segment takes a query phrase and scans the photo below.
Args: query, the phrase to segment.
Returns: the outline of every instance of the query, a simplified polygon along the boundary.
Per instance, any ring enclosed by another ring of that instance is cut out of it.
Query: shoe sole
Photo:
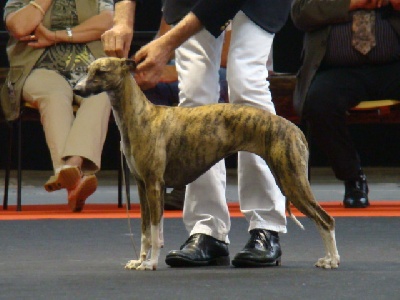
[[[98,183],[97,179],[95,175],[91,175],[86,177],[85,177],[78,187],[76,192],[73,196],[68,198],[68,204],[70,208],[73,212],[80,212],[82,211],[85,204],[86,199],[90,196],[96,191],[98,184]]]
[[[190,267],[211,266],[229,266],[230,264],[230,257],[228,256],[223,256],[221,257],[215,258],[211,260],[205,261],[195,261],[187,259],[183,257],[167,257],[165,261],[168,266],[173,267]]]
[[[244,260],[236,259],[232,260],[232,265],[239,268],[249,268],[266,267],[281,266],[281,257],[279,257],[279,258],[272,262],[268,262],[264,263],[253,261],[248,260]]]
[[[343,204],[345,208],[366,208],[371,205],[370,204],[369,201],[367,204],[363,204],[349,205]]]
[[[69,168],[61,169],[59,173],[50,177],[50,179],[45,183],[44,187],[47,192],[51,192],[65,188],[67,189],[71,189],[75,187],[79,181],[81,177],[80,171],[78,167],[73,167]]]

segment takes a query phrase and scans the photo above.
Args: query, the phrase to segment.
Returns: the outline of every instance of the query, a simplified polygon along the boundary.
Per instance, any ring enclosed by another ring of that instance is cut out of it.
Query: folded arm
[[[328,0],[293,0],[291,13],[294,24],[300,29],[304,31],[312,31],[328,25],[350,21],[351,19],[349,12],[358,9],[375,9],[389,4],[389,0],[334,0],[336,1]]]
[[[5,22],[7,29],[11,35],[18,39],[21,37],[28,35],[34,32],[35,30],[43,20],[44,16],[41,10],[31,4],[22,7],[16,11],[8,14],[5,20]],[[46,13],[50,6],[53,0],[36,0],[35,3]]]
[[[10,34],[20,41],[27,42],[29,46],[36,48],[41,48],[64,42],[69,43],[85,43],[97,40],[100,40],[102,34],[112,26],[113,14],[113,10],[103,10],[98,14],[71,28],[72,33],[72,37],[69,36],[66,30],[61,30],[53,31],[45,27],[42,22],[44,17],[43,12],[46,13],[51,4],[51,1],[45,0],[36,0],[35,3],[41,7],[39,8],[30,4],[22,7],[14,12],[10,12],[5,18],[7,29]]]

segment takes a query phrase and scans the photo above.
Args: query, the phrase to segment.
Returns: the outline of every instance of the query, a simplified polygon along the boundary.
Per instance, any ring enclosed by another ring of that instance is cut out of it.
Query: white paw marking
[[[339,267],[340,262],[340,258],[336,245],[335,232],[334,230],[328,231],[324,229],[320,226],[318,226],[318,228],[321,234],[323,241],[326,254],[325,257],[319,259],[315,264],[316,267],[327,269],[335,269]]]
[[[140,260],[130,260],[130,262],[129,260],[127,264],[126,262],[125,269],[135,269],[135,270],[141,265],[142,261]]]
[[[150,260],[140,261],[142,260],[131,260],[125,265],[125,269],[136,270],[141,270],[139,271],[148,270],[156,270],[157,268],[157,264]]]
[[[157,264],[155,263],[151,260],[145,260],[147,261],[143,261],[141,265],[136,269],[138,270],[156,270],[157,268]]]
[[[316,262],[315,266],[320,268],[329,269],[334,269],[338,268],[340,262],[338,257],[332,258],[329,256],[325,256],[327,257],[321,258]]]

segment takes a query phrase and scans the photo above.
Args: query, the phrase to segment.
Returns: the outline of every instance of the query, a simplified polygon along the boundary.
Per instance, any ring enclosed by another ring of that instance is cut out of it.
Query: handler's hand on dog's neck
[[[134,78],[140,89],[144,91],[155,87],[159,81],[158,79],[153,77],[153,81],[152,78],[148,78],[146,77],[146,73],[139,73],[135,72],[134,74]]]
[[[144,90],[155,86],[160,80],[161,74],[162,76],[163,69],[168,62],[171,54],[174,50],[165,45],[165,39],[162,37],[151,42],[143,47],[135,54],[133,58],[137,64],[137,67],[135,73],[135,78],[139,86]]]
[[[146,72],[153,71],[156,69],[162,69],[166,65],[175,49],[170,45],[167,35],[163,35],[163,36],[152,41],[143,47],[134,55],[134,59],[137,64],[137,72]]]

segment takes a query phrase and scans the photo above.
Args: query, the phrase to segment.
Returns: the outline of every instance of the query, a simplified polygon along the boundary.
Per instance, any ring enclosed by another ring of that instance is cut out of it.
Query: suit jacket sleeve
[[[235,16],[242,6],[247,0],[199,0],[193,8],[192,11],[197,17],[208,31],[213,35],[217,37],[223,32],[229,23],[231,19]]]

